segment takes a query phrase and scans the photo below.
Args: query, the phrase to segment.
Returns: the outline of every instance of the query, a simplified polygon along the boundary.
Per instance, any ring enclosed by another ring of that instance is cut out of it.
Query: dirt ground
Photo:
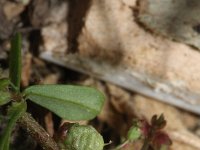
[[[167,121],[167,125],[165,130],[169,135],[173,142],[173,144],[170,148],[170,150],[200,150],[200,120],[198,115],[187,111],[139,94],[128,90],[107,82],[98,79],[88,75],[83,74],[47,61],[41,58],[40,54],[45,51],[52,51],[57,52],[65,50],[65,54],[68,55],[76,53],[79,49],[78,44],[81,40],[78,41],[77,39],[84,25],[84,19],[91,2],[90,0],[76,0],[72,1],[56,0],[33,0],[35,1],[27,0],[0,0],[0,66],[2,70],[2,76],[8,76],[8,60],[10,45],[10,40],[13,34],[17,31],[21,32],[23,37],[23,65],[22,80],[21,84],[23,89],[29,85],[40,84],[77,84],[91,86],[95,87],[103,92],[106,97],[106,101],[102,111],[94,120],[88,121],[81,121],[80,124],[91,124],[101,133],[104,138],[105,143],[113,142],[104,149],[111,149],[120,143],[121,139],[126,136],[128,130],[131,126],[134,118],[145,118],[149,121],[154,114],[159,114],[163,113]],[[68,120],[61,120],[58,116],[39,106],[30,102],[28,104],[28,110],[33,116],[47,131],[52,136],[62,123]],[[41,147],[23,130],[18,125],[12,135],[12,150],[32,150],[41,149]],[[134,143],[122,148],[122,150],[134,150]],[[55,35],[55,39],[45,40],[48,35]],[[0,132],[5,125],[2,121],[0,127]],[[67,29],[69,35],[59,34],[66,31]],[[66,5],[71,9],[67,14]],[[112,60],[112,55],[107,58]],[[63,23],[67,23],[66,27]],[[0,108],[2,112],[4,108]]]

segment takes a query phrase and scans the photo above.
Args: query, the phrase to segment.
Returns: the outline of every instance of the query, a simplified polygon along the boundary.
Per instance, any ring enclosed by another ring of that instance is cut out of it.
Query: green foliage
[[[3,90],[8,87],[9,83],[10,83],[9,79],[5,78],[1,78],[3,79],[0,79],[0,90]]]
[[[7,125],[3,133],[0,138],[0,150],[9,150],[9,141],[12,130],[14,126],[17,121],[23,114],[26,110],[26,101],[25,100],[29,99],[33,102],[38,104],[50,110],[62,118],[70,120],[86,120],[94,118],[98,114],[99,114],[103,105],[104,101],[104,97],[102,93],[92,88],[88,87],[77,86],[67,85],[40,85],[28,87],[24,92],[23,95],[20,91],[21,71],[21,40],[21,36],[18,32],[14,37],[11,42],[10,58],[9,63],[9,79],[0,79],[0,105],[4,105],[10,101],[13,100],[12,104],[8,110],[8,120]],[[92,131],[95,136],[93,140],[96,140],[96,138],[100,138],[98,142],[93,142],[94,146],[98,146],[102,147],[102,138],[92,127],[82,127],[79,129],[83,128],[83,134],[86,129],[88,130],[87,134],[92,136]],[[87,139],[83,137],[82,138],[86,143]],[[102,148],[97,147],[97,150],[101,150]],[[92,147],[92,149],[96,149],[96,147]],[[8,90],[11,88],[11,91]]]
[[[134,126],[131,127],[128,132],[127,138],[129,141],[133,141],[138,140],[141,136],[141,131],[139,127],[134,125]]]
[[[8,119],[9,117],[8,122],[6,128],[5,128],[3,133],[0,138],[0,149],[3,150],[9,150],[9,145],[10,137],[12,130],[15,125],[17,120],[21,117],[26,110],[26,103],[13,103],[11,107],[8,110]]]
[[[3,79],[0,79],[0,106],[5,104],[9,102],[11,99],[10,94],[7,89],[9,84],[9,80],[5,78],[1,78]]]
[[[39,85],[31,86],[25,89],[23,93],[20,92],[21,70],[21,36],[18,32],[12,40],[11,43],[10,59],[9,64],[10,66],[9,79],[4,78],[0,80],[0,106],[5,104],[13,100],[11,105],[8,110],[8,118],[7,125],[2,134],[0,138],[0,150],[9,150],[9,145],[10,137],[12,130],[15,125],[17,121],[26,111],[26,101],[23,101],[28,99],[35,103],[48,109],[56,114],[62,118],[69,120],[87,120],[92,119],[100,113],[105,99],[102,93],[95,89],[90,87],[67,85]],[[118,150],[125,146],[129,143],[141,139],[145,141],[141,149],[143,150],[147,150],[151,148],[155,150],[167,150],[172,143],[169,137],[165,132],[161,131],[166,125],[166,121],[163,115],[158,116],[154,115],[151,120],[151,125],[145,120],[139,120],[132,126],[128,132],[127,139],[120,145],[115,149]],[[66,136],[60,136],[60,140],[58,137],[58,142],[62,149],[71,150],[103,150],[104,145],[104,141],[101,135],[91,126],[73,124],[64,132]],[[0,113],[0,122],[2,121],[2,117]],[[12,91],[9,91],[9,85]]]
[[[9,92],[1,91],[0,92],[0,106],[5,104],[9,102],[11,100],[10,93]]]
[[[102,93],[98,91],[93,88],[80,86],[66,85],[35,85],[37,86],[32,86],[28,88],[24,91],[26,99],[29,99],[34,102],[50,110],[62,118],[70,120],[88,120],[94,118],[100,112],[104,102],[104,97]]]
[[[14,37],[11,42],[11,46],[9,65],[9,76],[11,83],[17,88],[13,88],[14,91],[19,91],[20,87],[21,75],[21,36],[18,32]]]
[[[64,145],[63,149],[68,150],[103,150],[104,145],[104,141],[101,135],[91,126],[81,125],[75,124],[66,132],[68,133],[65,139],[64,138],[63,147]]]

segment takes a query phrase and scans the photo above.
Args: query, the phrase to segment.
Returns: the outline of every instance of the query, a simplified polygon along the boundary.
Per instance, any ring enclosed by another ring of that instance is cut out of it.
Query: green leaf
[[[9,84],[10,83],[9,79],[5,78],[1,78],[3,79],[0,79],[0,90],[2,90],[6,88]]]
[[[141,136],[141,131],[139,127],[134,125],[134,126],[131,127],[128,132],[128,137],[127,135],[128,140],[133,141],[138,140]]]
[[[9,118],[6,128],[5,128],[3,133],[0,138],[0,149],[3,150],[9,150],[10,136],[15,125],[17,120],[23,115],[26,110],[26,103],[13,103],[13,105],[9,108],[8,113],[8,118]]]
[[[10,93],[5,91],[0,91],[0,106],[5,104],[9,102],[11,100]]]
[[[20,88],[21,74],[21,37],[20,33],[17,33],[11,41],[11,46],[9,66],[10,71],[9,72],[9,77],[12,84],[13,82],[13,84],[17,89],[17,90],[18,92]],[[14,92],[16,89],[14,88],[13,88]]]
[[[9,79],[5,78],[1,78],[3,79],[0,79],[0,106],[5,104],[9,102],[11,99],[10,93],[6,90],[9,90],[7,88],[10,83]]]
[[[104,101],[104,97],[102,93],[93,88],[81,86],[65,85],[35,85],[37,86],[32,86],[28,88],[24,91],[26,98],[50,110],[62,118],[70,120],[87,120],[92,119],[97,115],[99,114],[103,105]]]

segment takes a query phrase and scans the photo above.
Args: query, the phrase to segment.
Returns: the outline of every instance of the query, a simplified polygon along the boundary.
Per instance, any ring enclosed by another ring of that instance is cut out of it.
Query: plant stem
[[[141,149],[142,150],[148,150],[149,146],[149,140],[146,138],[144,141],[144,143]]]
[[[44,150],[59,150],[58,145],[56,143],[48,133],[41,127],[29,113],[25,113],[18,121],[19,125],[25,130],[39,143]]]
[[[128,139],[127,141],[124,142],[116,147],[117,148],[111,149],[114,150],[119,150],[125,146],[125,145],[129,143]]]

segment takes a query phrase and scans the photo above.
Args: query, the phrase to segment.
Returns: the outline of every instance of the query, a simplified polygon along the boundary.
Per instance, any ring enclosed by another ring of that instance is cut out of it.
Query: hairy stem
[[[128,139],[127,141],[124,142],[116,147],[117,148],[111,149],[114,150],[119,150],[125,146],[125,145],[129,143]]]
[[[19,125],[31,135],[41,146],[44,150],[59,150],[58,145],[56,143],[48,133],[41,127],[29,113],[25,113],[18,121]]]

